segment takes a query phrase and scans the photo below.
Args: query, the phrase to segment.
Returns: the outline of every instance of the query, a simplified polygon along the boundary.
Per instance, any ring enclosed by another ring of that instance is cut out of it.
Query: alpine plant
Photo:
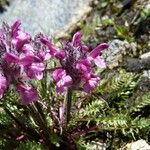
[[[81,38],[81,34],[82,33],[78,32],[74,34],[74,35],[71,42],[64,42],[62,49],[58,48],[55,47],[48,38],[44,37],[45,38],[41,38],[41,42],[47,46],[50,51],[50,55],[55,58],[59,60],[60,64],[60,67],[57,67],[52,74],[53,79],[56,83],[56,87],[57,93],[62,94],[69,88],[72,90],[82,88],[85,92],[90,93],[95,89],[98,84],[100,80],[100,77],[95,74],[94,71],[95,66],[99,67],[100,68],[105,68],[106,66],[105,62],[104,61],[101,57],[102,51],[107,48],[108,48],[108,44],[106,43],[99,44],[98,46],[91,51],[89,49],[86,45],[82,43]]]
[[[2,98],[6,90],[12,85],[16,89],[20,96],[22,104],[28,104],[39,99],[38,94],[35,87],[31,86],[30,81],[33,80],[41,80],[46,70],[46,61],[51,58],[55,58],[60,61],[60,66],[55,68],[52,74],[53,79],[56,83],[56,90],[58,94],[62,94],[68,89],[72,90],[82,88],[85,92],[90,93],[95,89],[101,78],[94,73],[94,67],[105,68],[106,66],[105,62],[101,57],[102,51],[107,48],[108,48],[108,44],[104,43],[101,44],[91,51],[89,49],[86,45],[82,43],[81,38],[81,33],[79,32],[75,33],[73,37],[71,42],[64,42],[63,46],[61,49],[54,46],[51,40],[48,39],[48,37],[41,34],[36,35],[33,40],[29,33],[27,33],[21,30],[21,23],[18,19],[13,25],[10,26],[4,22],[0,30],[0,98]]]
[[[37,35],[33,40],[31,37],[28,33],[24,32],[20,29],[21,22],[18,20],[11,26],[10,26],[5,23],[3,23],[2,27],[0,30],[0,98],[2,98],[4,93],[9,87],[11,85],[13,85],[16,89],[20,95],[22,104],[28,104],[32,102],[33,101],[37,101],[38,99],[38,95],[36,89],[30,85],[28,81],[33,80],[31,79],[39,80],[43,78],[43,73],[45,69],[44,61],[49,58],[48,50],[46,48],[40,41],[40,39],[42,35]]]

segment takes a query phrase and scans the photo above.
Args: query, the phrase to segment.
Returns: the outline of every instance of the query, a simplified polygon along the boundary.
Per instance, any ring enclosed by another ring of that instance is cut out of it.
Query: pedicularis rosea
[[[100,78],[95,72],[95,67],[103,68],[107,67],[104,61],[101,57],[102,51],[107,48],[108,48],[108,44],[104,43],[100,44],[94,49],[91,52],[89,49],[81,40],[81,33],[79,32],[75,33],[71,41],[65,41],[61,48],[57,48],[54,43],[42,34],[38,34],[33,38],[27,33],[21,30],[20,27],[21,23],[17,20],[11,27],[4,22],[0,31],[0,99],[5,99],[4,93],[13,87],[20,96],[21,102],[24,105],[19,105],[27,112],[24,118],[28,114],[28,118],[31,118],[39,129],[39,131],[36,130],[29,125],[23,122],[9,110],[7,105],[3,105],[6,112],[16,123],[20,127],[21,131],[19,135],[16,135],[16,139],[20,139],[20,137],[25,137],[33,139],[39,142],[43,142],[47,145],[48,149],[55,149],[56,147],[52,140],[54,135],[61,136],[61,143],[68,143],[64,140],[68,139],[72,146],[71,136],[69,139],[67,132],[68,130],[68,124],[71,117],[71,113],[72,92],[79,89],[87,93],[91,93],[97,86]],[[47,87],[53,84],[46,84],[52,82],[52,78],[56,86],[56,90],[57,94],[62,94],[66,93],[66,95],[63,102],[52,98],[56,96],[53,91],[52,93],[50,87],[47,92]],[[33,81],[40,80],[42,81],[35,83],[41,83],[41,90],[38,94],[37,88]],[[57,64],[54,68],[48,68],[52,65],[47,65],[52,61],[56,60]],[[45,114],[49,116],[52,121],[51,127],[49,127]],[[50,77],[46,78],[48,74]],[[49,94],[49,93],[51,93],[51,98]]]
[[[65,42],[62,48],[63,49],[55,48],[53,44],[45,38],[41,38],[41,42],[47,46],[51,52],[52,56],[59,60],[60,64],[60,67],[56,69],[55,70],[52,75],[56,83],[56,88],[57,92],[61,94],[61,93],[65,92],[68,88],[74,89],[78,89],[78,88],[83,86],[84,91],[88,93],[92,92],[94,90],[98,83],[100,79],[96,74],[94,74],[94,70],[95,65],[101,68],[105,68],[106,66],[104,61],[101,57],[102,50],[108,48],[108,44],[104,43],[99,45],[94,49],[90,52],[87,46],[81,43],[81,34],[82,33],[78,32],[76,33],[75,33],[71,42]]]
[[[91,51],[89,49],[86,45],[82,43],[81,38],[81,33],[79,32],[75,33],[73,37],[71,42],[64,42],[63,47],[61,48],[56,48],[52,42],[48,37],[41,34],[36,35],[33,39],[28,33],[21,30],[20,27],[21,23],[17,20],[11,27],[4,22],[0,31],[0,97],[2,97],[4,93],[9,87],[10,83],[14,86],[20,95],[23,104],[28,104],[34,101],[39,100],[38,94],[35,87],[32,87],[30,83],[31,80],[41,80],[43,77],[43,73],[46,68],[46,61],[50,59],[52,60],[55,59],[59,60],[60,65],[55,68],[52,74],[52,76],[56,84],[56,90],[58,94],[62,94],[69,89],[73,90],[82,87],[85,92],[90,93],[95,89],[101,78],[94,73],[94,67],[96,66],[101,68],[105,68],[106,66],[104,61],[101,57],[102,50],[108,48],[108,44],[104,43],[101,44]]]
[[[33,40],[29,34],[22,31],[21,32],[20,25],[21,25],[20,21],[16,21],[12,26],[9,26],[5,23],[3,23],[2,27],[0,30],[0,95],[2,98],[4,91],[8,88],[10,84],[14,85],[14,86],[19,93],[21,97],[22,101],[22,104],[28,104],[34,101],[38,100],[38,93],[37,93],[35,88],[33,88],[30,84],[30,80],[33,79],[39,80],[43,78],[43,72],[45,68],[44,61],[46,60],[47,54],[46,47],[44,50],[44,44],[42,48],[42,44],[40,41],[40,35],[35,37]]]

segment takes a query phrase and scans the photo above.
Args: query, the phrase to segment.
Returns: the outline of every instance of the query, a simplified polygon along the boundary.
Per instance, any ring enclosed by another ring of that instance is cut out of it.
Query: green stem
[[[72,89],[69,88],[66,95],[66,126],[69,122],[71,117],[71,108],[72,94]]]
[[[47,146],[48,146],[48,149],[53,149],[54,146],[51,142],[50,137],[50,133],[49,135],[50,131],[47,126],[45,121],[43,117],[44,117],[44,114],[43,114],[41,109],[40,111],[38,107],[41,107],[34,104],[32,104],[31,108],[30,106],[31,112],[31,113],[33,116],[33,117],[37,122],[39,126],[43,131],[44,135],[45,134]]]
[[[9,110],[9,108],[8,110],[5,106],[4,108],[5,112],[13,119],[24,132],[32,139],[38,141],[40,137],[38,133],[33,130],[32,128],[26,127],[27,126],[23,124],[20,120],[16,118],[17,117],[13,115]]]
[[[44,124],[47,125],[46,119],[41,106],[39,102],[35,102],[36,109],[41,117],[41,119],[42,119]]]

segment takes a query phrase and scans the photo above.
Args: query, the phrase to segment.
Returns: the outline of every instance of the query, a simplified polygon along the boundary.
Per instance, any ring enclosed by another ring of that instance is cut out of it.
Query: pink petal
[[[40,37],[40,41],[49,48],[51,48],[52,44],[50,40],[46,37],[42,37],[41,39]]]
[[[28,41],[30,39],[30,35],[27,33],[20,31],[18,31],[18,34],[16,38],[17,39],[21,41]]]
[[[83,82],[87,82],[87,80],[91,79],[91,72],[86,72],[88,73],[85,73],[81,79]]]
[[[7,86],[7,81],[5,77],[0,74],[0,90],[2,88],[6,88]]]
[[[73,37],[72,40],[72,44],[74,47],[78,47],[81,43],[81,33],[80,32],[76,32]]]
[[[95,58],[101,54],[101,51],[107,48],[108,48],[109,45],[107,43],[103,43],[99,45],[95,48],[95,49],[90,52],[89,55],[90,57]]]
[[[43,72],[37,72],[34,74],[35,78],[35,79],[39,80],[43,79]]]
[[[27,75],[29,78],[34,79],[41,80],[43,77],[43,72],[45,68],[44,64],[42,63],[33,63],[30,65],[25,67],[25,71]]]
[[[44,60],[49,60],[51,57],[50,53],[48,51],[44,56]]]
[[[26,65],[28,65],[32,63],[34,59],[33,58],[32,56],[27,56],[23,57],[21,60],[20,58],[20,63],[25,66]]]
[[[56,49],[50,40],[49,41],[47,37],[44,37],[39,40],[43,43],[43,44],[47,46],[50,51],[50,54],[53,56],[57,51],[57,47]]]
[[[15,47],[16,46],[17,51],[20,52],[22,49],[24,45],[25,44],[29,43],[31,38],[29,34],[21,31],[18,31],[17,34],[17,36],[12,39],[12,43]]]
[[[96,78],[92,78],[85,83],[84,86],[84,91],[88,93],[91,93],[96,87],[100,79],[99,77],[94,77]]]
[[[3,94],[6,89],[7,89],[8,83],[5,77],[0,74],[0,100],[3,96]]]
[[[69,85],[72,84],[72,78],[68,75],[64,77],[63,78],[64,82],[65,80],[65,84],[63,85],[67,86],[71,86]]]
[[[23,105],[25,105],[29,104],[34,101],[37,101],[39,99],[38,96],[37,92],[34,88],[27,86],[23,84],[18,84],[20,85],[16,85],[18,86],[16,87],[21,97],[21,100],[23,101],[21,101]]]
[[[49,52],[51,56],[54,56],[59,59],[63,59],[65,56],[65,52],[60,49],[55,47],[52,43],[52,42],[47,39],[49,38],[44,37],[46,38],[41,38],[40,40],[43,44],[47,46],[50,51]]]
[[[36,71],[44,71],[45,67],[43,63],[31,63],[33,64],[29,67]]]
[[[51,53],[50,55],[49,51],[45,52],[46,51],[42,51],[37,54],[39,58],[43,61],[48,60],[51,58]]]
[[[19,29],[17,28],[21,25],[21,21],[20,20],[16,20],[11,27],[12,30],[17,29]]]
[[[63,77],[63,78],[58,81],[56,85],[59,87],[63,86],[67,86],[67,87],[71,85],[72,83],[72,78],[68,75],[66,76]]]
[[[20,59],[20,63],[25,66],[27,65],[31,65],[31,63],[35,63],[33,64],[34,66],[37,62],[39,64],[41,61],[41,59],[35,55],[29,55],[25,56]],[[42,66],[43,66],[43,65],[42,64]]]
[[[23,53],[27,55],[34,55],[33,51],[34,53],[34,51],[33,47],[29,44],[25,44],[22,49],[22,53]]]
[[[85,52],[89,51],[89,50],[88,46],[84,45],[81,45],[82,52],[83,51],[87,51]]]
[[[87,67],[83,64],[79,63],[76,64],[76,69],[77,69],[82,72],[87,72],[88,71]]]
[[[58,50],[54,55],[56,58],[61,60],[65,58],[65,52],[61,50]]]
[[[56,69],[52,74],[53,79],[57,82],[58,81],[64,76],[66,76],[66,71],[65,70],[60,68],[61,69]]]
[[[6,53],[4,57],[5,60],[9,63],[18,63],[19,61],[19,57],[14,54],[10,53]]]
[[[91,65],[90,61],[87,59],[81,59],[83,60],[79,60],[76,65],[76,69],[77,69],[82,72],[85,72],[90,71]]]
[[[64,77],[58,81],[56,85],[56,89],[58,93],[59,94],[60,94],[64,93],[67,89],[69,87],[72,85],[72,78],[68,75]]]
[[[95,58],[94,61],[94,62],[98,67],[102,68],[106,68],[106,64],[104,60],[105,59],[103,59],[99,56]]]
[[[14,37],[18,34],[17,33],[20,29],[19,28],[21,24],[20,20],[16,20],[18,21],[15,21],[13,25],[11,26],[12,34],[11,32],[12,36],[13,37]]]

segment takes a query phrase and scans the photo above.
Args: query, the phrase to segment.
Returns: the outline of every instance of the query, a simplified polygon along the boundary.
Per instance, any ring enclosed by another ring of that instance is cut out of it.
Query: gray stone
[[[102,56],[105,60],[108,67],[111,69],[115,67],[118,67],[123,60],[124,55],[126,55],[128,53],[136,51],[136,45],[133,43],[129,43],[126,41],[122,41],[118,39],[116,39],[110,42],[109,43],[109,48],[103,52]]]
[[[139,72],[145,70],[147,71],[150,70],[150,55],[149,57],[141,58],[129,58],[127,59],[125,67],[127,71],[132,72]]]
[[[150,58],[150,52],[148,52],[143,54],[139,57],[142,59],[145,59]]]
[[[106,146],[107,148],[106,143],[103,143],[98,141],[91,141],[91,142],[86,144],[86,150],[106,150]]]
[[[142,59],[148,59],[150,62],[150,52],[146,52],[148,53],[145,53],[139,57]],[[148,77],[150,80],[150,69],[149,70],[145,70],[143,71],[143,75],[144,77]],[[147,65],[150,67],[150,63]]]
[[[150,145],[148,144],[147,144],[145,140],[141,139],[142,140],[138,140],[138,141],[127,144],[125,149],[121,149],[124,150],[150,150]]]
[[[146,77],[148,77],[150,80],[150,52],[146,52],[148,53],[145,53],[140,56],[138,57],[140,58],[129,58],[126,60],[126,64],[125,67],[127,71],[132,72],[139,72],[143,71],[143,75],[141,76]]]
[[[93,0],[12,0],[9,7],[7,7],[7,11],[2,14],[0,14],[0,21],[6,21],[10,23],[14,22],[16,19],[20,19],[22,21],[23,27],[26,31],[34,35],[38,32],[42,32],[46,34],[52,35],[56,34],[61,36],[63,34],[68,31],[70,31],[74,24],[76,24],[79,20],[84,18],[87,13],[92,10],[91,9],[90,4]]]
[[[150,70],[144,70],[143,73],[143,77],[148,77],[150,80]]]

